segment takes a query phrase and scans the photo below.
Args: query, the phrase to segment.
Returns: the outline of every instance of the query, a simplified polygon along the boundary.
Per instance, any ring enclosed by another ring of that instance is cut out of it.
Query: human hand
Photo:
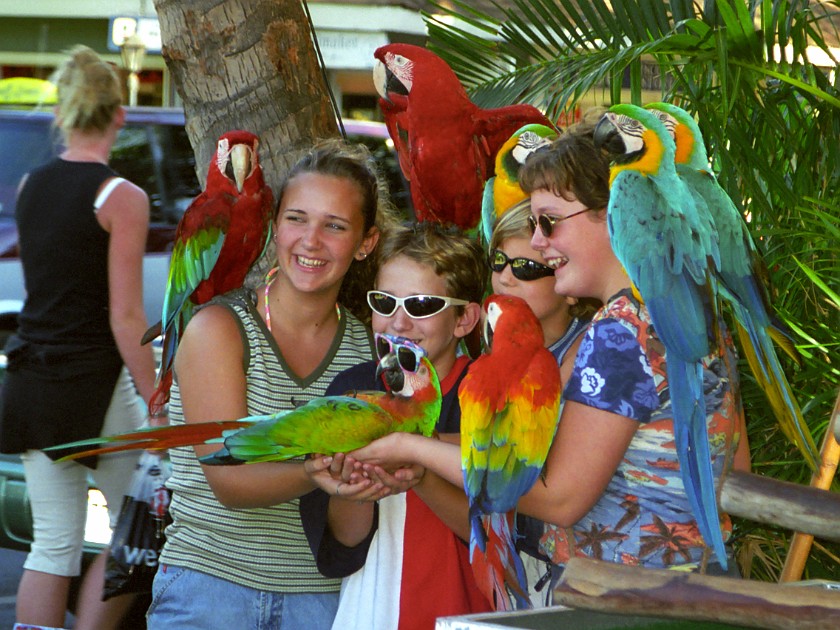
[[[348,456],[367,465],[377,466],[391,473],[412,463],[412,455],[410,447],[411,438],[418,437],[406,433],[396,432],[375,440],[367,445],[348,454]],[[364,465],[363,470],[368,473],[368,467]]]
[[[422,479],[425,473],[425,468],[418,465],[413,465],[397,469],[392,475],[382,468],[383,467],[367,464],[362,467],[370,479],[375,482],[381,484],[385,487],[390,489],[392,494],[398,494],[406,491],[417,485]]]
[[[304,461],[304,470],[315,485],[331,496],[336,496],[346,500],[359,502],[376,501],[391,494],[391,490],[382,484],[371,479],[361,471],[361,464],[355,460],[348,458],[343,454],[338,454],[334,456],[326,456],[317,455]]]

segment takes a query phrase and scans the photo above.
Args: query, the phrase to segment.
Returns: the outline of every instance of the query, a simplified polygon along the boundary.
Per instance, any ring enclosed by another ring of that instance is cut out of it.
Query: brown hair
[[[478,243],[453,226],[444,226],[436,222],[406,223],[386,231],[380,241],[377,252],[377,261],[380,266],[395,257],[402,255],[418,263],[429,267],[446,282],[448,296],[481,304],[489,274],[485,259],[484,251]],[[463,312],[463,307],[459,307],[459,312]]]
[[[78,44],[67,53],[71,56],[59,66],[53,75],[52,80],[57,86],[58,116],[55,123],[65,135],[74,130],[103,132],[112,123],[114,116],[122,101],[122,89],[119,77],[112,64],[105,62],[91,49]]]
[[[593,136],[594,126],[591,122],[586,121],[570,127],[545,149],[536,151],[530,155],[519,171],[519,184],[526,193],[531,194],[534,190],[545,189],[568,200],[577,200],[592,209],[606,209],[609,198],[609,162],[600,150],[595,147]]]

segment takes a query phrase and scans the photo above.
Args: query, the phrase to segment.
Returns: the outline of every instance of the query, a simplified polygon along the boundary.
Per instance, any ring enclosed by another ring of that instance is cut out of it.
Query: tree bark
[[[221,134],[232,129],[245,129],[260,136],[260,157],[267,182],[276,193],[284,175],[297,158],[299,151],[311,145],[314,139],[337,136],[337,124],[312,40],[309,25],[300,0],[154,0],[161,28],[162,54],[184,104],[187,131],[196,156],[196,167],[203,188],[209,163]]]
[[[840,628],[840,594],[813,587],[789,586],[723,577],[715,577],[675,571],[648,569],[582,558],[573,558],[568,563],[554,593],[555,603],[577,608],[618,614],[720,622],[742,626],[769,629]]]

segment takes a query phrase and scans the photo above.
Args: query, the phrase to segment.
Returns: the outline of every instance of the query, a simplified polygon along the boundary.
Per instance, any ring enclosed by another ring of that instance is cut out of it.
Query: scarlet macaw
[[[557,137],[557,132],[554,128],[539,124],[528,124],[517,130],[501,147],[496,155],[494,163],[494,174],[485,184],[482,202],[481,234],[486,244],[490,242],[494,225],[500,216],[528,197],[522,190],[518,182],[518,171],[530,154],[539,148],[546,146]]]
[[[732,200],[719,184],[710,168],[703,138],[697,123],[684,109],[669,103],[652,103],[645,106],[660,118],[674,138],[676,147],[675,159],[677,173],[689,188],[698,206],[706,208],[712,217],[719,236],[721,257],[719,293],[732,308],[742,345],[753,373],[767,396],[783,431],[805,456],[812,468],[816,468],[820,456],[777,355],[773,340],[777,341],[790,354],[798,359],[786,331],[779,331],[766,287],[762,282],[764,266],[743,218]]]
[[[610,107],[595,127],[595,141],[614,157],[610,177],[610,198],[607,210],[611,245],[648,309],[656,333],[665,346],[668,381],[677,454],[686,493],[703,538],[714,550],[721,565],[725,568],[727,563],[719,517],[708,437],[702,361],[716,347],[719,318],[714,277],[720,265],[717,234],[710,216],[699,211],[689,190],[677,175],[674,164],[675,142],[657,116],[638,106],[622,104]]]
[[[478,225],[484,182],[492,175],[494,159],[499,149],[515,130],[529,123],[538,123],[551,127],[550,121],[535,107],[523,104],[493,109],[482,109],[472,103],[454,72],[440,57],[422,47],[406,44],[389,44],[375,50],[374,84],[381,97],[379,101],[389,133],[398,153],[401,169],[409,182],[416,218],[454,224],[463,229],[472,229]]]
[[[97,448],[68,455],[62,459],[75,459],[95,454],[137,449],[161,450],[182,446],[223,442],[224,448],[199,460],[206,464],[222,465],[269,461],[280,461],[310,453],[332,454],[357,449],[382,436],[397,431],[420,433],[430,437],[439,416],[441,404],[440,385],[435,371],[424,350],[406,338],[377,335],[387,341],[387,351],[382,354],[377,371],[382,377],[388,391],[355,392],[342,396],[328,396],[316,398],[293,410],[229,421],[198,423],[150,428],[107,437],[102,437],[51,447],[55,450],[93,446]]]
[[[205,190],[195,198],[185,212],[177,227],[160,323],[148,330],[142,342],[147,342],[163,331],[163,350],[154,393],[149,404],[150,415],[156,415],[169,399],[174,357],[181,333],[197,306],[242,285],[249,269],[264,250],[269,237],[273,206],[273,196],[270,188],[265,184],[258,156],[259,138],[248,131],[228,131],[219,138],[216,152],[208,168]]]
[[[560,376],[556,358],[544,347],[542,326],[525,301],[518,297],[492,295],[484,301],[485,320],[484,329],[489,352],[473,362],[459,388],[459,400],[461,408],[461,456],[465,491],[468,497],[471,525],[470,548],[471,563],[479,588],[498,610],[509,610],[512,606],[508,588],[521,609],[530,605],[524,568],[514,545],[514,512],[519,498],[529,490],[541,473],[557,424],[560,396]]]

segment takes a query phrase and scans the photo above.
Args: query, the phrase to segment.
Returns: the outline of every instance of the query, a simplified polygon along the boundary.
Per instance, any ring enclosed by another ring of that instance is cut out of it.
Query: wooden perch
[[[840,628],[840,594],[813,587],[785,585],[667,570],[648,569],[582,558],[573,558],[568,563],[554,593],[554,603],[576,608],[611,613],[716,622],[766,629]]]
[[[840,495],[829,491],[743,472],[733,471],[725,478],[720,498],[721,508],[726,513],[759,522],[778,526],[829,540],[840,541]]]

